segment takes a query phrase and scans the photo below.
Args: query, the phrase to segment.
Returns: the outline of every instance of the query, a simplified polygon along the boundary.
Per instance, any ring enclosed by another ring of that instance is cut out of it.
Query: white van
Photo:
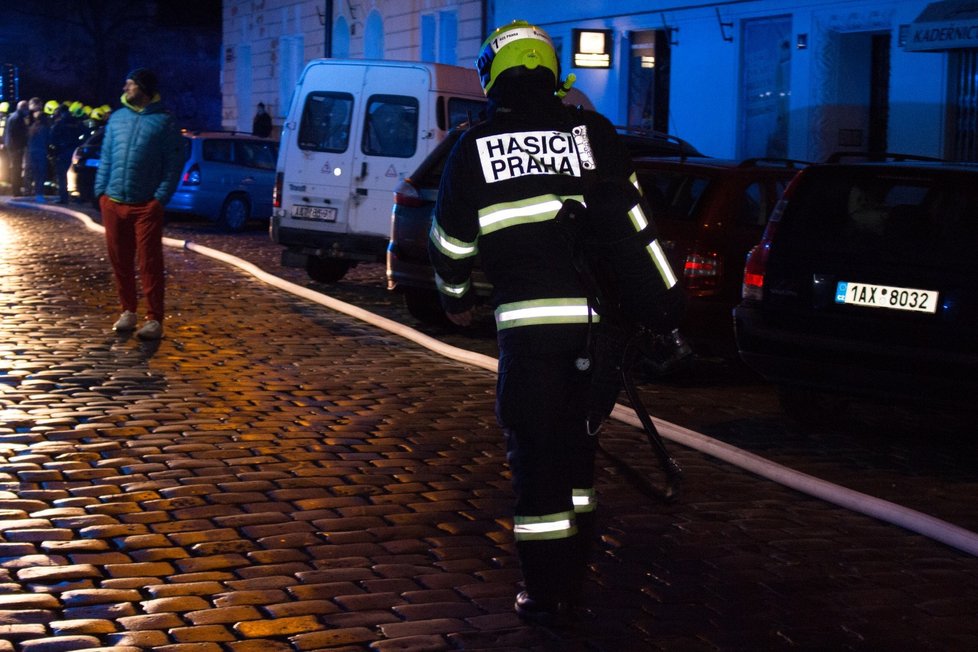
[[[395,61],[319,59],[310,61],[298,81],[282,131],[277,165],[273,215],[270,224],[271,240],[286,247],[281,259],[284,266],[303,267],[314,281],[336,282],[357,262],[383,262],[389,237],[393,189],[412,172],[453,126],[480,118],[486,103],[475,69],[441,64]]]

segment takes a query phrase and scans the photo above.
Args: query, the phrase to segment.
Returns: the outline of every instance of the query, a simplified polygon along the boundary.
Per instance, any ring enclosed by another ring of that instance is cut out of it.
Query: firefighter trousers
[[[584,347],[576,342],[560,350],[540,349],[536,347],[501,347],[497,393],[497,417],[506,434],[508,459],[516,497],[514,516],[514,536],[527,591],[531,597],[542,602],[565,603],[579,600],[594,530],[594,463],[596,440],[587,434],[586,419],[590,375],[575,365]]]

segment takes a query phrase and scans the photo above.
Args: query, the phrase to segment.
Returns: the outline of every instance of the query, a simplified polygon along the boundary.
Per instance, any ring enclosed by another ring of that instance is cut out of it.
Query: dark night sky
[[[19,72],[19,99],[35,96],[62,101],[78,99],[93,106],[104,104],[117,105],[126,72],[137,65],[156,68],[160,76],[165,104],[190,126],[203,128],[220,124],[220,104],[221,0],[162,0],[158,2],[131,0],[31,0],[20,2],[0,1],[0,64],[15,64]]]

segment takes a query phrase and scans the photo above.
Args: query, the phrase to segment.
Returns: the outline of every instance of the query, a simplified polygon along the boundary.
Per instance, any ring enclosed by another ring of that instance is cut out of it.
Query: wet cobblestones
[[[510,493],[501,440],[493,419],[494,375],[446,360],[399,338],[265,286],[240,272],[188,251],[168,250],[168,309],[165,340],[147,344],[108,331],[117,311],[101,239],[68,218],[8,208],[0,215],[0,651],[115,650],[537,650],[976,649],[978,637],[978,560],[916,535],[842,510],[746,474],[691,450],[674,451],[687,476],[682,501],[665,505],[642,492],[612,464],[604,464],[599,477],[600,531],[582,624],[575,632],[553,632],[521,625],[511,609],[519,578],[509,532]],[[613,423],[604,436],[604,446],[643,469],[656,469],[641,433]]]

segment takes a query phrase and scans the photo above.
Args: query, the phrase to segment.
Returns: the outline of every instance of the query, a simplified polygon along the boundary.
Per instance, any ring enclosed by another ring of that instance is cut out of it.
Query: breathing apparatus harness
[[[634,384],[634,369],[640,358],[652,354],[655,349],[670,349],[669,356],[688,349],[677,328],[667,335],[656,333],[646,326],[628,319],[614,306],[614,302],[605,300],[613,291],[612,280],[602,274],[582,232],[589,209],[575,199],[566,199],[554,220],[571,249],[571,260],[588,294],[588,325],[585,348],[574,362],[578,370],[591,372],[591,388],[586,425],[588,434],[596,437],[614,407],[619,391],[623,388],[666,477],[666,486],[660,492],[667,501],[677,500],[682,476],[682,469],[668,451]],[[595,310],[603,317],[600,325],[595,324],[591,316]],[[644,229],[629,237],[640,239],[645,233]],[[618,243],[607,243],[611,247]]]
[[[668,501],[677,499],[683,470],[669,453],[638,393],[634,381],[634,369],[640,359],[653,357],[663,361],[687,357],[691,352],[677,329],[663,334],[625,314],[618,302],[619,281],[605,262],[617,254],[616,249],[622,245],[647,244],[655,233],[652,223],[640,231],[631,233],[625,237],[600,243],[586,236],[588,215],[601,209],[597,206],[587,206],[574,199],[565,199],[554,220],[558,232],[568,247],[570,260],[587,294],[588,306],[588,324],[585,347],[574,362],[578,371],[591,373],[591,387],[586,424],[588,435],[596,436],[613,409],[620,390],[624,389],[666,477],[666,487],[658,492]],[[581,108],[564,107],[564,129],[572,130],[575,115],[580,114]],[[602,182],[586,173],[583,179],[586,199],[596,184]],[[600,324],[594,321],[593,314],[601,315]]]

